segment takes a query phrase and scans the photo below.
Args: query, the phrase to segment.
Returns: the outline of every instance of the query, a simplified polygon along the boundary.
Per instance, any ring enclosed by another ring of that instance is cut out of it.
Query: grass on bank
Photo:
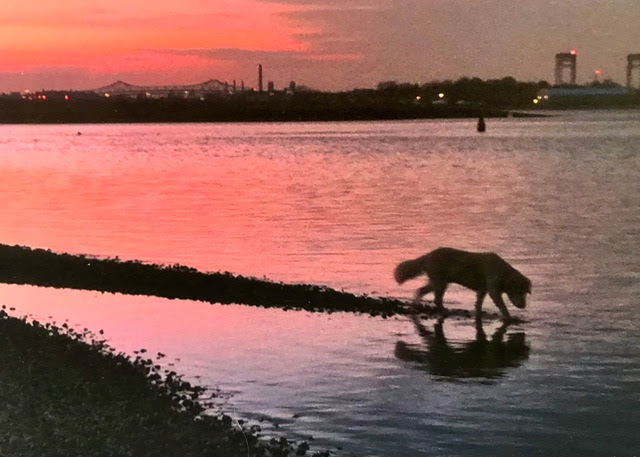
[[[205,390],[184,381],[174,372],[164,372],[154,361],[139,357],[132,359],[114,350],[88,332],[81,334],[65,326],[61,327],[10,317],[4,309],[0,310],[0,456],[22,457],[51,456],[100,456],[167,457],[214,456],[273,456],[304,455],[309,446],[304,442],[295,447],[284,438],[267,440],[260,438],[258,427],[242,430],[233,426],[231,418],[225,415],[214,417],[203,414],[207,404],[199,400]],[[314,455],[330,455],[326,452]]]
[[[196,300],[215,304],[241,304],[268,308],[273,307],[289,310],[304,310],[314,312],[342,312],[363,313],[375,316],[388,317],[396,315],[410,315],[416,312],[411,303],[393,298],[358,295],[324,286],[309,284],[289,284],[231,274],[227,272],[202,272],[190,267],[177,264],[169,266],[143,263],[139,261],[124,261],[117,258],[98,258],[90,256],[56,253],[49,250],[0,244],[0,283],[15,284],[27,284],[45,287],[64,288],[154,296],[176,299]],[[420,308],[420,314],[425,317],[436,317],[440,313],[434,305],[423,304]],[[450,308],[446,315],[454,317],[472,317],[471,310]],[[496,318],[498,315],[484,312],[485,318]]]
[[[186,299],[225,304],[237,303],[255,306],[330,312],[337,311],[354,312],[385,316],[407,313],[407,303],[390,298],[355,295],[321,286],[306,284],[287,284],[219,272],[204,273],[192,268],[180,265],[165,266],[115,259],[100,259],[93,257],[52,252],[48,250],[0,244],[0,282],[16,284],[28,284],[49,287],[91,290],[139,295],[159,296],[172,299]],[[431,312],[435,313],[435,308],[430,308]]]

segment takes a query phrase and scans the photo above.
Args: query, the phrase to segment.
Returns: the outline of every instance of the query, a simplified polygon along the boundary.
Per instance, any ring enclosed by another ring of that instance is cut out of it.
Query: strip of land
[[[182,265],[165,266],[113,259],[101,259],[80,255],[60,254],[46,250],[0,244],[0,282],[14,284],[27,284],[48,287],[90,290],[138,295],[158,296],[173,299],[184,299],[223,304],[242,304],[254,306],[326,312],[354,312],[386,317],[394,315],[405,315],[415,312],[407,302],[391,298],[356,295],[322,286],[305,284],[287,284],[218,272],[206,273]],[[428,316],[436,315],[435,306],[424,305],[422,313]],[[451,310],[450,314],[464,317],[471,316],[468,310]]]
[[[79,334],[67,328],[9,317],[4,308],[0,312],[0,447],[0,455],[16,457],[132,456],[141,457],[232,457],[305,455],[309,449],[307,442],[295,443],[284,438],[268,440],[259,436],[259,428],[255,426],[240,428],[228,415],[214,416],[203,414],[211,399],[203,400],[205,390],[182,380],[176,373],[161,369],[157,362],[138,356],[135,360],[118,353],[88,333]],[[314,456],[329,456],[329,451],[313,452]]]
[[[510,111],[505,109],[464,105],[433,105],[429,103],[416,104],[414,96],[410,98],[383,95],[372,92],[361,94],[302,93],[291,96],[283,94],[251,94],[228,96],[213,96],[204,100],[171,97],[158,99],[154,98],[103,97],[96,94],[92,95],[73,93],[67,101],[68,94],[60,92],[46,94],[45,99],[23,100],[20,96],[0,95],[0,124],[38,124],[49,123],[53,124],[191,122],[250,122],[355,121],[454,118],[475,118],[481,113],[486,117],[506,117]],[[514,115],[529,116],[524,112],[515,112]]]

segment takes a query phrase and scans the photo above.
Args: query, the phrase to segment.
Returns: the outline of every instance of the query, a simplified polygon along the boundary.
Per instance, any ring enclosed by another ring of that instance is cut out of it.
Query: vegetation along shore
[[[538,109],[640,108],[640,91],[626,89],[607,81],[586,86],[552,86],[546,82],[520,82],[511,77],[499,79],[461,78],[455,81],[438,81],[422,84],[400,83],[393,81],[380,82],[376,89],[356,89],[344,92],[322,92],[304,88],[288,90],[210,92],[195,96],[189,91],[170,91],[161,95],[144,92],[110,93],[99,90],[83,91],[47,91],[23,93],[0,94],[0,124],[118,123],[224,122],[358,121],[492,117],[524,117],[544,115]]]
[[[175,372],[161,369],[156,361],[138,356],[134,359],[119,353],[87,331],[79,334],[65,325],[61,327],[10,317],[4,307],[0,312],[0,397],[2,404],[0,411],[0,455],[15,457],[91,457],[129,456],[142,457],[228,457],[310,455],[318,457],[331,455],[328,451],[311,451],[308,442],[294,442],[283,438],[261,438],[259,427],[242,425],[225,414],[210,415],[204,414],[215,400],[210,393],[185,381]]]
[[[100,259],[83,255],[59,254],[48,250],[0,244],[0,283],[27,284],[47,287],[81,289],[137,295],[148,295],[176,299],[184,299],[223,304],[240,304],[264,307],[273,307],[320,312],[353,312],[385,317],[415,313],[409,302],[392,298],[357,295],[323,286],[307,284],[287,284],[222,272],[205,273],[192,268],[180,265],[165,266],[115,259]],[[464,309],[449,309],[448,315],[469,318],[472,311]],[[424,305],[420,311],[427,317],[433,317],[438,314],[434,306]],[[490,318],[496,315],[488,313],[484,314]]]
[[[547,83],[520,82],[508,77],[500,80],[484,81],[478,78],[419,84],[400,84],[390,81],[380,83],[376,89],[356,89],[345,92],[321,92],[303,88],[293,91],[245,91],[234,93],[210,93],[197,97],[176,92],[157,97],[149,93],[121,95],[91,91],[45,91],[26,94],[20,93],[0,94],[0,123],[125,123],[148,122],[285,122],[308,121],[355,121],[477,117],[481,114],[486,117],[529,116],[533,99],[541,88],[548,87]]]

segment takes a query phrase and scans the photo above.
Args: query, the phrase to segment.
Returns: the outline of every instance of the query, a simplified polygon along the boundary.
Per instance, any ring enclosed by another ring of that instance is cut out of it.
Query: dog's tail
[[[415,259],[404,261],[398,264],[394,271],[394,277],[397,283],[401,284],[410,279],[416,278],[425,272],[424,271],[422,262],[423,258],[420,257]]]

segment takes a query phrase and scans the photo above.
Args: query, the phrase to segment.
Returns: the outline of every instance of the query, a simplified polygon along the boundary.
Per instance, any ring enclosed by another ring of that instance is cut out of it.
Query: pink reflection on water
[[[281,379],[302,372],[324,362],[334,352],[342,352],[342,358],[350,358],[351,354],[344,349],[355,347],[363,337],[369,338],[376,334],[384,338],[401,328],[411,331],[411,327],[401,319],[383,320],[341,313],[335,315],[289,312],[278,309],[266,309],[237,305],[213,305],[199,302],[74,290],[0,284],[0,304],[14,308],[9,314],[46,322],[65,323],[78,330],[86,328],[97,334],[101,329],[111,345],[129,354],[141,348],[147,349],[150,357],[159,352],[184,359],[186,371],[191,374],[206,375],[211,379],[227,382],[225,376],[245,375],[253,369],[267,369],[271,375]],[[375,352],[389,353],[390,347],[383,344]]]
[[[0,242],[47,248],[60,252],[81,253],[172,264],[179,263],[210,271],[224,271],[282,281],[323,284],[356,292],[410,297],[414,291],[394,284],[391,273],[396,263],[444,244],[471,249],[497,249],[510,229],[507,199],[519,198],[526,190],[516,161],[503,162],[500,169],[484,166],[471,155],[449,151],[446,142],[437,147],[445,151],[424,154],[432,148],[432,139],[420,129],[441,136],[438,124],[331,124],[308,124],[304,126],[87,126],[83,135],[50,126],[40,130],[22,127],[14,131],[15,141],[0,146],[5,155],[0,160],[0,205],[3,209]],[[505,214],[505,220],[485,218],[487,210]],[[505,176],[513,182],[510,189],[500,185]],[[29,135],[42,137],[36,144],[29,143]],[[395,134],[415,138],[397,140]],[[347,129],[333,133],[329,129]]]
[[[398,408],[389,406],[394,400],[405,401],[405,394],[433,397],[439,402],[458,402],[456,396],[437,388],[428,376],[409,363],[397,359],[393,353],[398,339],[419,347],[422,343],[411,322],[407,318],[382,319],[344,313],[328,315],[231,305],[224,306],[160,298],[0,284],[0,303],[17,309],[9,313],[19,316],[29,314],[31,319],[67,323],[80,331],[86,327],[95,332],[102,330],[109,343],[118,350],[130,354],[142,348],[148,350],[142,356],[154,359],[159,351],[167,355],[157,363],[186,376],[188,380],[222,393],[219,404],[223,411],[255,420],[268,432],[307,439],[312,433],[318,446],[340,443],[353,431],[350,425],[370,421],[374,431],[378,425],[381,408],[390,408],[389,415]],[[448,331],[449,336],[474,335],[472,322],[453,322]],[[274,422],[284,424],[278,430],[270,428]]]

